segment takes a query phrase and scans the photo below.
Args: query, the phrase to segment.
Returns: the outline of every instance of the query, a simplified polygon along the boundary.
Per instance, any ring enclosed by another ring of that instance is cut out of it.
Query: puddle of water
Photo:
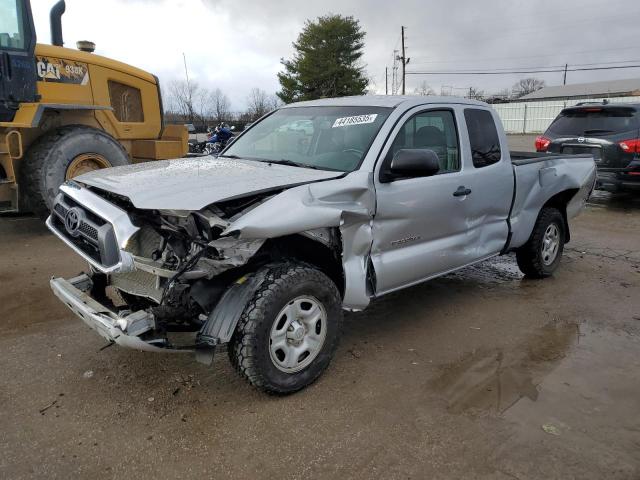
[[[433,387],[443,395],[448,404],[448,410],[454,413],[488,411],[504,413],[521,399],[526,397],[533,401],[537,400],[540,390],[539,385],[544,379],[568,353],[578,338],[579,328],[578,324],[549,324],[514,348],[477,351],[465,357],[458,362],[444,367],[441,375],[434,380]]]
[[[598,190],[594,190],[587,204],[592,207],[600,207],[615,210],[636,210],[640,208],[640,196],[629,193],[618,193],[614,194],[609,192]]]

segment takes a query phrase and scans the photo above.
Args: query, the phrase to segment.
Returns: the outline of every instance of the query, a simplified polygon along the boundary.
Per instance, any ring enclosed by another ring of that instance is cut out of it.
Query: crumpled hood
[[[93,171],[75,178],[78,182],[120,195],[128,197],[136,208],[147,209],[199,210],[213,203],[283,187],[289,187],[306,183],[339,177],[342,172],[316,170],[241,159],[218,158],[207,156],[173,160],[156,161]]]

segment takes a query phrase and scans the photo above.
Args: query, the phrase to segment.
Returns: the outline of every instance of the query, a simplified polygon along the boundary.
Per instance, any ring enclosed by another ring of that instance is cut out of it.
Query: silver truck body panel
[[[127,197],[138,209],[199,210],[213,203],[231,199],[246,195],[309,182],[338,177],[344,173],[299,168],[283,165],[271,164],[249,160],[218,158],[209,156],[184,159],[157,161],[93,171],[77,177],[77,181],[103,190]]]
[[[504,246],[508,233],[507,220],[512,199],[513,174],[503,161],[478,170],[473,167],[466,129],[459,127],[461,166],[460,171],[427,177],[403,179],[389,183],[376,182],[377,209],[373,223],[373,248],[371,254],[377,280],[376,294],[381,295],[445,273],[499,253]],[[428,104],[416,106],[406,111],[396,124],[380,153],[380,159],[384,158],[404,122],[417,113],[445,108],[453,111],[458,125],[464,125],[464,104]],[[471,196],[456,197],[452,195],[461,185],[472,190]],[[378,161],[376,172],[377,179],[382,162]]]
[[[239,239],[251,239],[272,238],[309,231],[325,227],[339,227],[342,239],[343,267],[345,278],[345,288],[343,304],[346,309],[355,310],[365,309],[371,299],[366,287],[366,272],[367,260],[372,241],[371,224],[375,206],[375,191],[373,187],[372,174],[360,170],[351,173],[342,178],[300,186],[287,190],[263,203],[231,224],[223,234],[239,233]]]
[[[596,177],[595,165],[591,157],[581,157],[576,156],[572,158],[553,158],[545,161],[528,163],[513,166],[517,188],[511,215],[512,238],[510,244],[510,248],[516,248],[522,246],[530,236],[541,208],[550,198],[559,193],[568,190],[578,190],[567,206],[567,215],[568,219],[575,217],[585,205],[593,188]]]
[[[242,266],[269,239],[299,234],[332,248],[327,232],[339,232],[344,280],[343,307],[350,310],[363,310],[373,298],[448,273],[523,245],[529,237],[541,208],[556,194],[567,191],[576,192],[567,206],[567,216],[571,218],[579,212],[592,190],[595,179],[595,164],[592,157],[553,157],[512,164],[506,138],[497,115],[485,104],[460,98],[372,96],[302,102],[284,107],[336,105],[395,107],[375,137],[359,168],[351,173],[314,170],[238,159],[204,158],[155,162],[94,172],[78,177],[79,182],[127,197],[139,209],[182,211],[200,210],[217,202],[272,191],[273,195],[234,215],[216,243],[218,250],[230,252],[226,265],[219,264],[220,272],[230,266]],[[433,109],[453,111],[457,127],[461,167],[459,171],[384,183],[379,180],[381,164],[402,124],[415,113]],[[464,114],[466,107],[489,110],[497,126],[502,153],[501,161],[481,168],[474,166]],[[106,201],[85,189],[68,193],[88,208]],[[125,224],[117,241],[124,248],[131,228],[114,212],[101,212],[107,221]],[[204,269],[217,259],[203,259],[197,268]],[[453,195],[461,186],[472,192],[463,196]]]

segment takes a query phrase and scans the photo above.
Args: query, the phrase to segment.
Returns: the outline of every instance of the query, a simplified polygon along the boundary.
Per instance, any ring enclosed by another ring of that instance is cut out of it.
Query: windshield
[[[0,0],[0,48],[9,49],[25,49],[28,43],[28,39],[26,38],[24,25],[25,25],[24,5],[22,0]]]
[[[565,111],[560,114],[549,127],[549,131],[557,135],[568,136],[581,135],[601,135],[621,133],[638,129],[638,125],[634,110],[630,108],[610,108],[606,109],[595,107]]]
[[[223,156],[234,156],[265,161],[283,162],[316,168],[349,172],[358,168],[372,141],[391,111],[391,108],[371,107],[294,107],[280,109],[255,125],[223,152]]]

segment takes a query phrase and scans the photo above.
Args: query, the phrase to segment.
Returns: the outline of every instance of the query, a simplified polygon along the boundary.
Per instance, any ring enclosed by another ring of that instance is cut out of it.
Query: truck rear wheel
[[[130,163],[127,153],[121,145],[107,133],[91,127],[75,125],[63,127],[38,139],[29,150],[21,167],[21,185],[25,190],[26,195],[22,195],[31,211],[44,220],[49,214],[51,206],[61,184],[65,181],[87,172],[98,169],[126,165]]]
[[[562,213],[555,208],[543,208],[539,215],[529,240],[516,251],[517,262],[520,270],[529,278],[544,278],[552,275],[559,265],[565,242],[565,223]]]
[[[337,347],[342,324],[341,297],[335,284],[325,274],[310,266],[296,263],[286,263],[267,267],[269,271],[264,282],[245,307],[228,349],[228,355],[233,366],[254,386],[268,393],[287,394],[300,390],[315,381],[328,366]]]

